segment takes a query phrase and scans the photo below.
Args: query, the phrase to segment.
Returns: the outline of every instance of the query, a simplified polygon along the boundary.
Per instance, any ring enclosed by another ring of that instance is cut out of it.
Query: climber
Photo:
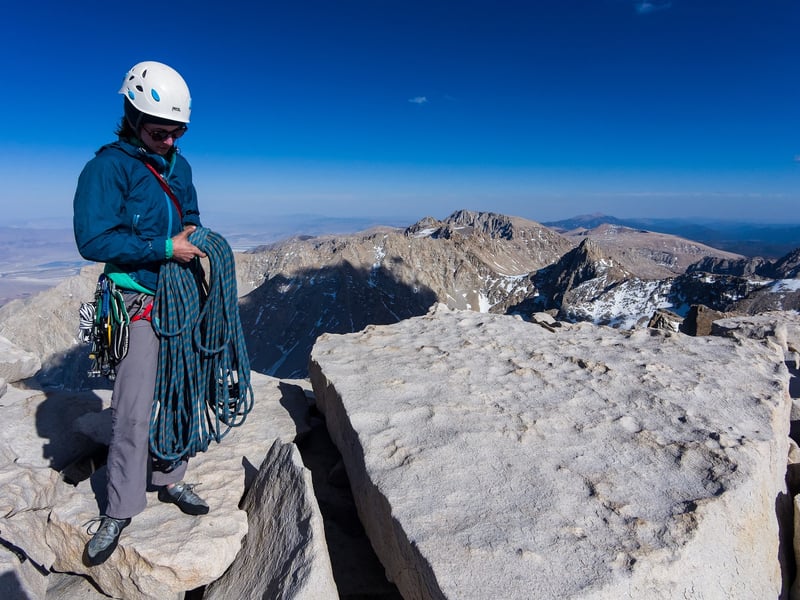
[[[170,463],[153,460],[149,450],[149,429],[157,371],[159,343],[150,319],[153,297],[157,289],[160,267],[169,260],[186,265],[206,255],[187,239],[201,225],[190,165],[178,150],[176,141],[186,133],[191,111],[190,91],[179,73],[165,64],[149,61],[136,64],[126,74],[119,93],[124,96],[124,113],[116,132],[118,140],[100,148],[80,174],[74,199],[74,234],[80,254],[87,260],[105,263],[105,275],[121,290],[131,320],[127,353],[117,366],[112,399],[112,431],[107,463],[107,503],[101,515],[93,521],[84,559],[90,565],[102,564],[116,550],[122,530],[145,508],[148,482],[158,490],[158,500],[175,504],[186,515],[207,514],[209,506],[183,479],[187,469],[186,459]]]

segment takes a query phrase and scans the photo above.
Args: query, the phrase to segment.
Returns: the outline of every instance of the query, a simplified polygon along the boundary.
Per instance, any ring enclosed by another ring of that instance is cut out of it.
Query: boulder
[[[800,349],[800,313],[793,311],[770,311],[755,315],[722,318],[712,322],[712,335],[748,337],[754,339],[770,339],[781,346],[786,354],[786,360],[794,362]]]
[[[248,516],[248,530],[238,559],[224,575],[206,589],[203,600],[227,600],[233,598],[240,600],[280,599],[313,600],[339,597],[333,577],[322,519],[313,490],[310,472],[304,466],[297,447],[293,444],[284,444],[277,440],[270,449],[242,505]]]
[[[680,326],[683,320],[680,316],[668,310],[659,307],[653,314],[647,324],[647,327],[666,330],[676,332],[680,331]]]
[[[94,392],[40,392],[10,388],[2,399],[4,417],[9,425],[0,435],[0,536],[5,546],[14,548],[42,573],[53,571],[88,576],[105,594],[130,600],[176,598],[185,591],[211,583],[225,572],[239,552],[247,527],[247,515],[238,505],[275,439],[290,443],[298,430],[289,413],[289,405],[300,400],[305,403],[304,392],[294,393],[295,386],[253,372],[254,406],[244,425],[234,429],[221,441],[191,460],[186,480],[199,484],[198,491],[212,507],[209,515],[198,517],[185,516],[173,505],[159,503],[154,493],[149,495],[147,508],[123,532],[118,549],[105,564],[89,568],[83,562],[87,523],[99,514],[105,487],[105,468],[101,468],[73,486],[65,482],[59,474],[60,466],[73,458],[79,449],[93,448],[98,442],[73,432],[72,423],[80,413],[106,411],[107,399]],[[107,438],[107,433],[101,432],[99,442]],[[60,427],[53,421],[60,415]]]
[[[784,361],[790,375],[789,389],[792,400],[791,423],[791,435],[796,439],[800,439],[800,351],[800,315],[795,311],[771,311],[756,315],[723,318],[712,322],[712,335],[737,338],[743,337],[777,344],[782,350],[784,354]]]
[[[712,334],[712,325],[714,321],[731,316],[730,313],[725,313],[701,304],[697,304],[691,306],[685,318],[680,325],[680,331],[688,335],[695,336],[706,336]]]
[[[555,327],[561,327],[561,322],[555,319],[553,316],[546,312],[537,312],[532,314],[530,318],[530,322],[536,324],[549,330],[553,331]]]
[[[23,600],[44,598],[47,590],[48,580],[46,573],[42,573],[37,566],[27,559],[23,553],[12,547],[0,547],[0,598],[7,600]]]
[[[8,383],[13,383],[33,376],[38,372],[41,367],[41,363],[37,356],[20,348],[4,337],[0,336],[0,379],[4,379]]]
[[[54,459],[52,439],[64,439],[59,436],[66,428],[58,426],[57,408],[49,402],[47,395],[34,390],[22,390],[10,386],[2,398],[2,413],[5,426],[0,433],[0,536],[4,543],[18,549],[23,556],[46,572],[54,560],[53,550],[45,542],[45,531],[50,509],[60,501],[60,492],[66,489],[59,475],[58,469],[50,463]]]
[[[784,593],[775,500],[784,495],[789,423],[788,375],[778,346],[745,339],[688,336],[649,328],[627,332],[585,324],[564,326],[554,332],[509,316],[438,310],[425,316],[345,335],[323,334],[314,345],[310,370],[313,389],[333,439],[342,454],[362,522],[382,563],[404,598],[514,599],[563,598],[619,599],[624,598],[779,598]]]
[[[48,577],[49,580],[45,600],[108,600],[108,596],[99,591],[88,578],[72,576],[68,574],[52,573]]]
[[[758,340],[768,340],[777,344],[784,352],[788,352],[788,334],[787,321],[789,313],[781,312],[774,312],[757,315],[720,318],[710,323],[710,334],[726,337],[741,337]]]

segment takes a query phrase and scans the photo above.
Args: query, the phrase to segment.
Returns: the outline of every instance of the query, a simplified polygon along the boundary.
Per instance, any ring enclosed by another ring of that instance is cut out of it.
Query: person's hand
[[[205,258],[206,254],[190,242],[188,240],[188,236],[197,228],[194,226],[186,226],[183,231],[172,238],[172,242],[173,250],[172,259],[181,263],[186,263],[197,257]]]

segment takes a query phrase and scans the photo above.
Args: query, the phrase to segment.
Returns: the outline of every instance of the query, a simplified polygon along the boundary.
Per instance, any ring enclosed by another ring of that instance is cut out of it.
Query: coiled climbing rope
[[[234,262],[232,250],[223,237],[205,228],[197,228],[187,239],[208,255],[210,270],[207,284],[200,261],[196,259],[186,264],[168,260],[161,268],[158,287],[154,299],[152,323],[160,342],[153,410],[150,427],[150,449],[152,454],[162,461],[176,463],[206,450],[211,440],[219,442],[232,428],[242,424],[253,406],[253,393],[250,381],[250,366],[239,315]]]

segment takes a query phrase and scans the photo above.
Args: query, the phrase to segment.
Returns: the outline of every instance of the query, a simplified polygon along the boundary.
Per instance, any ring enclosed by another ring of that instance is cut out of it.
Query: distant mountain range
[[[235,253],[241,316],[253,370],[282,378],[306,377],[310,348],[321,334],[357,332],[373,324],[388,324],[425,313],[438,302],[454,309],[515,315],[532,320],[547,312],[549,317],[568,322],[585,321],[627,329],[647,326],[658,313],[667,328],[677,329],[697,305],[719,313],[756,314],[772,310],[800,309],[800,248],[796,247],[778,259],[745,256],[677,235],[665,233],[620,224],[621,220],[598,216],[546,225],[518,217],[461,210],[440,221],[429,216],[406,228],[373,227],[365,231],[320,236],[300,235]],[[0,307],[0,334],[46,359],[41,378],[49,383],[69,387],[86,385],[83,368],[75,366],[86,359],[86,350],[74,344],[79,301],[91,299],[100,265],[96,265],[50,290]],[[44,328],[32,327],[48,310],[62,312]]]
[[[779,258],[800,246],[800,224],[759,224],[744,222],[717,220],[704,221],[681,219],[622,219],[602,214],[589,214],[558,221],[545,222],[541,224],[563,232],[579,229],[593,229],[603,224],[621,225],[625,227],[669,234],[692,240],[723,250],[751,257],[758,256],[769,259]]]
[[[757,312],[771,310],[793,309],[800,305],[800,295],[795,288],[799,260],[796,251],[776,260],[751,258],[678,236],[603,222],[593,228],[575,227],[563,231],[518,217],[461,210],[442,220],[427,217],[406,228],[375,228],[361,233],[310,238],[304,236],[259,247],[237,257],[243,327],[250,341],[251,365],[258,371],[282,377],[303,377],[313,341],[324,332],[341,333],[361,330],[371,324],[386,324],[424,313],[436,302],[458,309],[519,315],[526,320],[544,310],[566,321],[587,321],[624,328],[643,327],[658,310],[669,309],[676,323],[686,316],[693,305],[701,304],[717,311]]]

